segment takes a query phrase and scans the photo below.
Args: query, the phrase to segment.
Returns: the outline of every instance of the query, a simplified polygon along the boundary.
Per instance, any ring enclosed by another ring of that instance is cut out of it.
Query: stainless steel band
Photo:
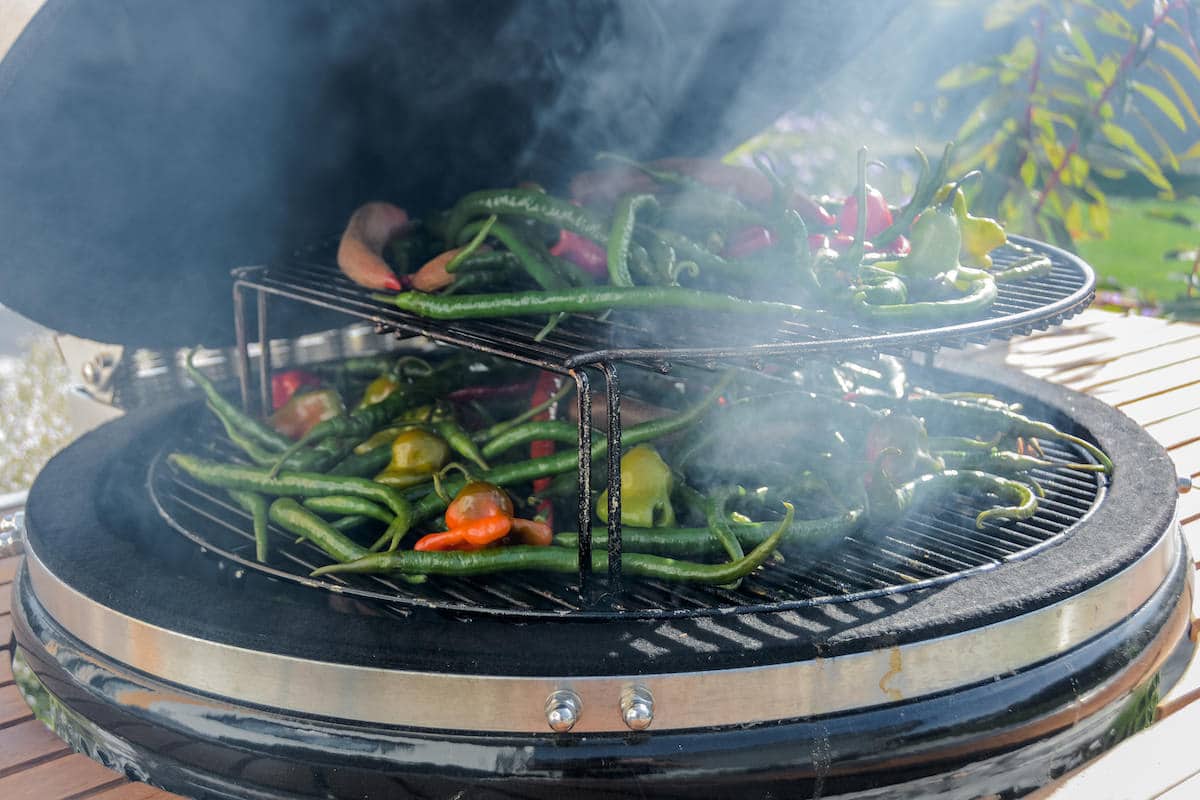
[[[29,547],[25,566],[38,601],[64,629],[87,645],[154,677],[226,698],[315,715],[418,728],[488,732],[537,733],[568,729],[574,732],[623,732],[631,728],[684,729],[753,723],[834,713],[934,694],[1017,671],[1070,650],[1122,621],[1150,599],[1177,560],[1182,539],[1177,525],[1172,525],[1145,555],[1118,574],[1057,604],[966,632],[890,648],[833,658],[740,669],[685,673],[558,678],[445,674],[391,670],[301,659],[204,640],[143,622],[89,599],[52,574]]]

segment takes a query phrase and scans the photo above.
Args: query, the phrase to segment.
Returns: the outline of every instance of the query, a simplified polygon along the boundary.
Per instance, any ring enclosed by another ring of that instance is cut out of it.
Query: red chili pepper
[[[608,273],[606,250],[591,240],[567,230],[560,230],[560,235],[558,240],[549,251],[552,255],[564,258],[580,267],[589,274],[596,277],[606,277]]]
[[[867,184],[866,189],[867,217],[866,222],[866,238],[873,238],[890,226],[893,221],[892,214],[882,194],[876,189]],[[858,205],[856,196],[852,195],[847,198],[837,219],[837,228],[844,232],[850,232],[856,230]]]
[[[749,226],[734,233],[723,249],[722,255],[728,258],[739,259],[771,247],[775,244],[775,238],[770,230],[761,226]]]
[[[911,243],[905,236],[899,235],[887,246],[886,251],[897,256],[903,256],[908,255],[911,251]]]
[[[317,387],[321,385],[321,379],[314,374],[298,369],[294,369],[272,374],[272,394],[273,410],[277,410],[287,403],[300,388],[311,387]]]
[[[553,532],[550,525],[542,521],[513,518],[512,523],[512,536],[520,544],[539,546],[550,546],[553,541]]]
[[[534,386],[534,382],[522,382],[496,386],[472,386],[460,388],[449,393],[447,397],[451,402],[462,404],[478,401],[482,401],[494,399],[501,399],[526,395]]]

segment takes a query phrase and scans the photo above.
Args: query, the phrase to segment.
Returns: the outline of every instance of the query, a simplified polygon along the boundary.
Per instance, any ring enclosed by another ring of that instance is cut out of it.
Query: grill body
[[[530,612],[397,598],[385,603],[274,578],[202,551],[163,522],[150,501],[151,457],[193,417],[191,405],[136,413],[88,435],[46,467],[28,500],[28,566],[17,585],[16,630],[31,693],[46,692],[53,725],[74,745],[143,779],[198,797],[347,797],[407,791],[416,796],[547,797],[570,791],[597,796],[969,796],[1038,786],[1120,738],[1119,718],[1133,697],[1174,680],[1191,650],[1186,635],[1190,589],[1174,509],[1170,461],[1140,428],[1110,408],[1054,387],[1014,377],[1000,390],[1078,420],[1122,466],[1101,502],[1049,545],[946,579],[901,590],[751,605]],[[571,734],[549,733],[544,700],[562,688],[577,692],[584,708]],[[640,686],[652,692],[656,712],[650,730],[632,733],[621,722],[621,693]]]

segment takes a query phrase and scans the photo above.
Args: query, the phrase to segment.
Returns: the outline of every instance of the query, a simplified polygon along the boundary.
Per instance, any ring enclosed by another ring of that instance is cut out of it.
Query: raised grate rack
[[[668,373],[679,363],[711,369],[724,362],[759,370],[767,363],[796,363],[833,354],[908,354],[1007,338],[1056,325],[1086,308],[1094,297],[1095,276],[1090,267],[1072,254],[1040,242],[1012,237],[1013,243],[1049,256],[1053,269],[1045,276],[1003,284],[993,305],[975,319],[938,326],[914,326],[883,329],[852,319],[840,319],[821,326],[787,321],[765,329],[713,314],[657,313],[570,314],[544,339],[537,338],[544,320],[536,317],[450,321],[431,320],[391,307],[340,274],[329,248],[315,248],[281,264],[234,269],[235,328],[243,405],[270,408],[270,358],[257,358],[258,393],[251,392],[249,296],[253,295],[260,353],[269,341],[269,297],[282,298],[340,312],[373,323],[378,333],[425,337],[436,342],[486,353],[571,377],[576,382],[579,426],[578,514],[579,546],[579,596],[596,597],[592,583],[591,524],[592,406],[589,370],[599,372],[604,379],[607,405],[608,533],[608,572],[605,598],[621,595],[620,465],[621,431],[619,364]],[[1013,247],[992,253],[997,266],[1003,268],[1027,254]]]

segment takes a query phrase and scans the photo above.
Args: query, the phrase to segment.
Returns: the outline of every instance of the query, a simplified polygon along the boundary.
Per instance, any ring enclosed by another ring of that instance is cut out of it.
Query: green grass
[[[1190,270],[1190,263],[1164,260],[1164,253],[1170,250],[1192,250],[1200,246],[1200,198],[1192,197],[1183,200],[1165,201],[1150,199],[1130,199],[1110,197],[1111,225],[1108,237],[1103,240],[1078,242],[1079,254],[1094,267],[1101,280],[1111,279],[1125,289],[1136,288],[1143,299],[1160,301],[1173,299],[1187,289],[1183,278]],[[1150,216],[1155,212],[1163,214],[1183,214],[1192,219],[1196,227],[1191,229]]]

